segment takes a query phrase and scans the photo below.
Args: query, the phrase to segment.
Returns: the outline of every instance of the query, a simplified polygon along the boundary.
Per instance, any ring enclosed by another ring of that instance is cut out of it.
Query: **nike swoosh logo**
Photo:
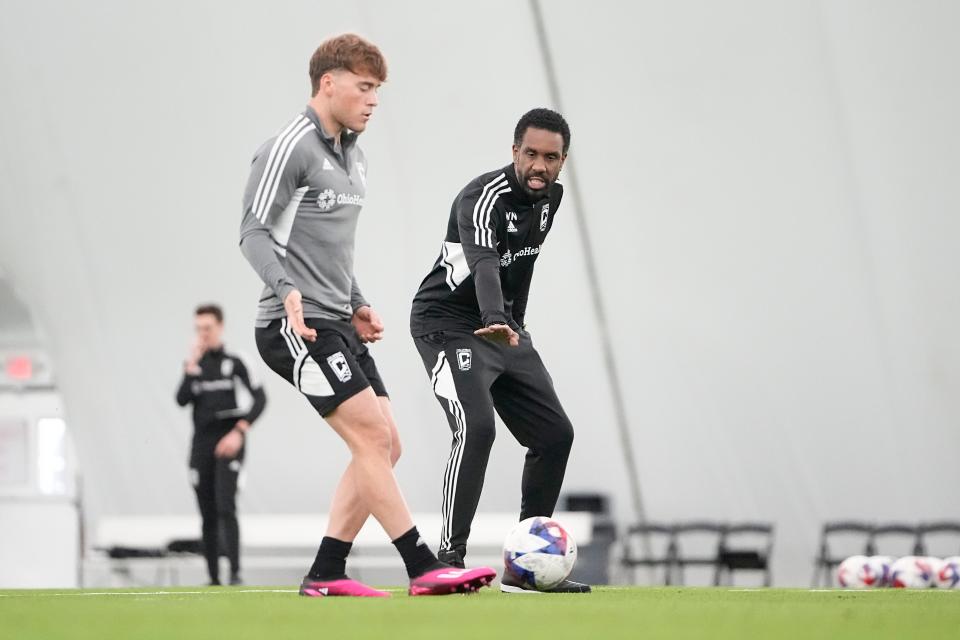
[[[444,579],[453,579],[460,578],[469,571],[465,569],[463,570],[456,570],[437,574],[437,578]]]

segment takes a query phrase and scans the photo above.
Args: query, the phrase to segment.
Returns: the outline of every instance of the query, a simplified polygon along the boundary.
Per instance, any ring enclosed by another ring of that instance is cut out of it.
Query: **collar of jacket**
[[[224,354],[224,346],[222,343],[219,347],[215,348],[208,349],[204,352],[204,356],[217,357],[222,357]]]
[[[313,108],[308,105],[304,112],[304,116],[308,118],[316,127],[318,135],[330,149],[336,153],[340,151],[337,147],[336,138],[326,132],[317,114]],[[345,129],[341,132],[340,139],[340,147],[345,151],[355,144],[359,134]]]

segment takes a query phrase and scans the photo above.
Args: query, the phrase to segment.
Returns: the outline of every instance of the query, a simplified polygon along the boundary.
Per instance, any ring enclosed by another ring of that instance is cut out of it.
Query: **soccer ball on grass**
[[[577,557],[577,548],[573,539],[560,523],[549,517],[538,516],[522,520],[508,535],[504,544],[503,554],[505,567],[505,577],[509,576],[513,581],[521,583],[538,590],[548,590],[560,584],[570,575]]]

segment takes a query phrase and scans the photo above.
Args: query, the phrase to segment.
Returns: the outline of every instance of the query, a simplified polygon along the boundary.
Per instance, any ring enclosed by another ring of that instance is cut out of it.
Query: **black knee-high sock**
[[[325,536],[322,540],[315,560],[308,574],[310,579],[330,581],[346,578],[345,569],[345,560],[352,546],[352,543]]]
[[[449,566],[444,563],[440,562],[423,540],[415,526],[392,542],[403,558],[409,578],[416,578],[432,570]]]

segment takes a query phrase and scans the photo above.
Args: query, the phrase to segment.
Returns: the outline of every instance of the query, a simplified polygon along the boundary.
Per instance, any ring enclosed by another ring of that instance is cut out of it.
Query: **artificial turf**
[[[340,639],[360,638],[405,639],[524,638],[602,640],[609,638],[922,638],[960,638],[960,591],[925,590],[819,591],[779,589],[745,590],[715,588],[646,588],[602,587],[588,595],[508,595],[488,588],[478,595],[411,598],[398,589],[390,599],[302,598],[291,588],[224,587],[195,589],[34,591],[0,591],[0,639],[104,638],[186,640],[194,638],[263,639],[283,638]]]

